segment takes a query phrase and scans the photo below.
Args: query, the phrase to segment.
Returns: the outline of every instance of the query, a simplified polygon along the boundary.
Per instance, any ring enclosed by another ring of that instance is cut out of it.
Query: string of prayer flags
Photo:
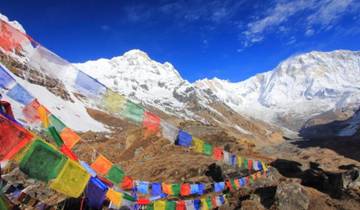
[[[59,174],[56,178],[50,185],[50,189],[51,188],[70,197],[72,197],[76,198],[80,196],[84,190],[90,178],[90,176],[85,169],[81,167],[78,163],[72,160],[68,160]]]
[[[91,166],[98,174],[102,175],[106,175],[111,168],[112,168],[112,164],[107,158],[102,155],[99,155],[95,161],[91,164]]]
[[[15,85],[15,86],[8,91],[6,95],[12,99],[24,105],[26,105],[30,103],[34,100],[33,96],[30,95],[29,92],[20,85],[18,84]]]
[[[204,143],[204,146],[203,151],[205,155],[210,156],[213,154],[213,149],[212,145],[208,143]]]
[[[48,181],[52,179],[56,178],[63,166],[66,160],[67,159],[52,146],[48,144],[41,140],[36,139],[32,144],[23,158],[20,163],[20,169],[26,174],[30,177],[43,181]]]
[[[121,206],[122,197],[122,193],[116,191],[110,188],[106,193],[106,199],[107,197],[116,208],[120,208]]]
[[[0,87],[1,87],[5,89],[9,89],[11,85],[15,83],[15,81],[12,77],[12,76],[8,74],[4,68],[3,68],[1,64],[0,67]]]
[[[186,147],[190,147],[192,144],[192,136],[188,133],[182,130],[180,130],[178,134],[177,141],[177,145],[180,145]]]
[[[0,161],[4,160],[8,160],[10,159],[30,142],[33,137],[33,135],[19,125],[8,119],[4,116],[0,114]]]
[[[105,199],[106,194],[108,190],[108,187],[97,178],[95,177],[91,177],[89,181],[85,191],[85,195],[87,202],[87,203],[91,208],[100,209],[102,206]]]
[[[121,116],[122,116],[131,121],[137,124],[141,124],[139,123],[143,122],[144,114],[144,109],[143,107],[128,100],[127,100],[125,104],[125,106],[122,112],[121,111]]]
[[[126,101],[125,97],[108,89],[105,94],[104,99],[103,97],[104,105],[105,109],[109,112],[113,114],[116,114],[122,111],[125,105]]]
[[[137,181],[135,182],[136,184],[136,190],[140,193],[144,194],[148,194],[149,192],[149,182],[145,181]]]
[[[124,176],[124,171],[122,169],[115,165],[112,165],[112,166],[105,177],[106,178],[111,181],[114,185],[117,185],[121,183],[122,182],[125,175]]]

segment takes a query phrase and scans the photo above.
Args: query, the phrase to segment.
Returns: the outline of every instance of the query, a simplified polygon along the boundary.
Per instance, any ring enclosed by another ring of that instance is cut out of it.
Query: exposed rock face
[[[282,210],[295,210],[293,209],[302,210],[307,210],[310,202],[310,200],[306,192],[302,186],[300,184],[296,183],[289,183],[283,182],[278,185],[275,200],[277,209]]]

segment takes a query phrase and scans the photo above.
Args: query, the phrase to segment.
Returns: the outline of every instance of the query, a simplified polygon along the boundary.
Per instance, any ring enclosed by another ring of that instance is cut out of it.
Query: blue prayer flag
[[[194,203],[194,207],[196,210],[200,210],[201,208],[201,200],[197,199],[196,199],[192,202]]]
[[[232,166],[236,166],[237,165],[236,160],[237,162],[237,156],[233,154],[232,153],[230,160],[230,162]]]
[[[91,178],[86,189],[85,196],[86,194],[87,203],[89,206],[90,207],[96,209],[100,209],[102,206],[105,199],[106,193],[108,189],[108,187],[96,177],[91,177]]]
[[[86,162],[82,161],[80,161],[80,163],[92,177],[96,177],[97,174],[96,173]]]
[[[190,187],[191,194],[198,194],[199,190],[199,188],[198,184],[191,184]]]
[[[215,192],[219,192],[223,191],[225,187],[225,183],[223,182],[217,182],[214,184]]]
[[[245,178],[240,178],[239,181],[241,187],[245,186],[246,183]]]
[[[26,105],[30,103],[34,100],[34,97],[30,95],[30,93],[21,86],[18,84],[16,84],[12,89],[7,92],[7,95],[14,100],[24,105]]]
[[[206,188],[205,184],[198,184],[198,195],[203,195],[205,190],[205,186]]]
[[[182,146],[189,147],[192,145],[192,136],[188,133],[182,130],[180,130],[178,134],[177,143],[177,144]]]
[[[89,96],[99,96],[104,94],[106,90],[106,87],[102,84],[93,78],[86,74],[81,71],[78,71],[78,72],[75,83],[75,88],[81,92],[82,93]]]
[[[15,80],[8,74],[4,68],[0,65],[0,86],[1,88],[5,88],[7,89],[11,83],[15,82]]]
[[[162,188],[161,183],[152,183],[152,195],[154,196],[158,196],[162,194]]]
[[[136,187],[137,191],[143,194],[148,194],[149,192],[149,182],[143,181],[136,181]]]
[[[225,204],[225,200],[224,195],[220,195],[219,198],[221,202],[221,204]]]

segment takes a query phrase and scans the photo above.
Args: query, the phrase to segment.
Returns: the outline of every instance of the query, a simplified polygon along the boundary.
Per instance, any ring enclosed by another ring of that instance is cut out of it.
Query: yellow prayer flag
[[[203,151],[203,149],[204,141],[198,138],[194,137],[193,138],[193,142],[194,150],[199,153],[202,153]]]
[[[266,165],[262,160],[261,162],[263,170],[263,171],[267,171],[268,170]]]
[[[241,156],[237,156],[237,159],[238,167],[241,168],[243,164],[243,158]]]
[[[120,208],[122,200],[122,193],[116,191],[111,188],[107,191],[106,196],[117,208]]]
[[[201,210],[209,210],[208,204],[207,203],[206,198],[201,198]]]
[[[162,200],[158,200],[154,202],[154,210],[165,210],[166,206],[166,202]]]
[[[105,95],[104,100],[105,109],[109,111],[111,113],[120,113],[126,102],[126,101],[125,97],[117,93],[110,90],[109,89]]]
[[[38,112],[39,116],[44,128],[48,128],[49,126],[48,112],[47,111],[44,107],[45,106],[40,105],[38,109]]]

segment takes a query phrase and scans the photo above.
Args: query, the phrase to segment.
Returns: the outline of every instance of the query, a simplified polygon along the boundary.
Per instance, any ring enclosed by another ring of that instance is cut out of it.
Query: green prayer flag
[[[176,202],[174,201],[166,201],[166,206],[165,210],[176,210]]]
[[[213,152],[213,148],[211,144],[207,143],[205,143],[204,146],[203,151],[205,155],[211,156]]]
[[[123,178],[124,178],[124,174],[123,170],[115,165],[114,164],[108,172],[106,176],[106,178],[110,180],[110,181],[116,185],[122,182]]]
[[[211,197],[207,197],[206,201],[208,208],[208,209],[212,209],[212,204]]]
[[[233,189],[237,189],[237,185],[235,184],[235,180],[234,179],[230,179],[230,183],[231,183]]]
[[[130,195],[126,193],[123,193],[123,199],[125,199],[129,201],[135,201],[135,198]]]
[[[154,210],[154,203],[151,203],[146,206],[146,210]]]
[[[66,127],[64,123],[56,117],[55,116],[51,114],[49,118],[50,124],[50,125],[55,127],[55,128],[59,133]]]
[[[172,192],[174,196],[178,196],[180,194],[181,186],[181,185],[177,183],[178,184],[172,184],[171,189],[172,187]]]
[[[249,168],[248,167],[248,159],[247,158],[243,158],[243,164],[244,162],[243,167],[245,169]]]
[[[61,147],[64,143],[59,134],[54,126],[50,126],[48,129],[55,142],[58,147]]]
[[[130,101],[126,101],[126,103],[124,109],[121,113],[121,117],[122,116],[136,123],[141,123],[143,122],[144,114],[144,108]]]

